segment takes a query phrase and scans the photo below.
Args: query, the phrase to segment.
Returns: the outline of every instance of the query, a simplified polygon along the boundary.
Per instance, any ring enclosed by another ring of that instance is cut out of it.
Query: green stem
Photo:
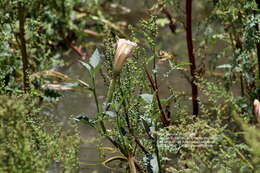
[[[106,105],[107,103],[105,110],[105,111],[109,109],[109,103],[111,103],[113,97],[113,93],[116,85],[117,77],[119,76],[115,75],[114,75],[110,83],[106,99]]]
[[[96,90],[95,79],[95,77],[91,74],[93,88],[93,92],[95,101],[98,114],[100,114],[99,102],[98,102]],[[106,132],[106,128],[104,124],[103,120],[101,120],[100,123],[101,128],[103,133],[106,134],[107,130]]]
[[[101,118],[100,121],[100,126],[103,134],[114,146],[119,148],[122,153],[126,156],[127,156],[127,154],[125,150],[115,141],[110,137],[107,134],[107,130],[105,126],[104,122]],[[111,81],[108,92],[107,97],[107,103],[111,102],[112,100],[113,93],[116,83],[116,75]],[[101,115],[99,104],[97,97],[95,81],[95,77],[91,75],[93,88],[92,92],[93,91],[94,96],[97,109],[98,114],[103,116],[103,112]],[[109,107],[108,106],[105,110],[105,111],[108,110]]]
[[[105,110],[106,112],[109,108],[109,105],[111,102],[113,98],[113,93],[115,89],[117,82],[119,78],[119,74],[114,74],[109,86],[106,99],[106,105]],[[122,138],[123,146],[119,145],[121,144],[112,140],[110,140],[115,146],[119,148],[119,149],[124,155],[125,156],[127,157],[127,151],[125,147],[126,146],[124,140],[124,139],[121,133],[120,133],[120,129],[118,129],[120,134],[120,137]],[[119,121],[118,122],[119,118],[118,120],[119,117],[117,117],[117,127],[120,128]],[[102,121],[101,123],[103,123]]]
[[[92,79],[93,91],[92,89],[93,92],[95,101],[98,114],[100,114],[99,103],[97,97],[96,88],[95,81],[95,77],[90,73]],[[103,133],[106,134],[106,128],[104,124],[103,120],[100,120],[100,125]]]
[[[159,149],[157,144],[158,138],[157,134],[155,134],[154,143],[155,151],[157,159],[158,165],[159,173],[162,173],[161,162],[160,161],[161,159],[160,158]],[[157,125],[156,123],[155,128],[157,131]]]
[[[96,88],[95,81],[95,77],[93,76],[91,76],[92,79],[93,91],[94,96],[97,110],[98,113],[100,113],[99,104],[97,97]]]

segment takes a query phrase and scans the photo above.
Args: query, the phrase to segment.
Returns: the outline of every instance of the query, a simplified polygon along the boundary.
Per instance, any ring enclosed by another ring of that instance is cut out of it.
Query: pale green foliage
[[[206,172],[231,172],[242,172],[249,173],[257,170],[252,159],[252,155],[249,153],[250,151],[257,156],[258,151],[249,149],[251,147],[255,148],[259,143],[254,136],[255,134],[246,130],[245,137],[243,133],[244,128],[241,128],[237,120],[232,114],[233,111],[238,112],[243,115],[241,107],[237,104],[237,100],[221,86],[211,82],[209,82],[204,79],[200,79],[198,83],[203,94],[207,98],[200,101],[201,114],[197,117],[193,117],[183,111],[177,111],[175,116],[179,118],[174,121],[174,125],[166,129],[162,129],[158,133],[160,137],[160,148],[165,154],[169,152],[174,155],[165,159],[170,160],[171,165],[176,165],[168,167],[174,167],[177,172],[196,172],[201,173]],[[200,144],[202,145],[194,148],[195,144]],[[186,144],[191,145],[187,147],[184,145]],[[252,135],[252,139],[248,137]],[[179,98],[177,102],[181,101]]]
[[[35,101],[25,96],[0,96],[0,103],[1,107],[0,114],[0,168],[0,173],[17,173],[21,172],[26,173],[31,173],[33,172],[42,173],[46,172],[51,165],[55,163],[60,165],[59,168],[60,172],[66,172],[70,173],[74,172],[78,172],[79,167],[78,162],[78,149],[79,139],[77,135],[75,134],[76,130],[63,130],[43,114],[39,112]]]
[[[209,19],[209,24],[217,24],[217,23],[222,25],[223,31],[219,31],[210,27],[214,27],[214,25],[208,25],[209,29],[214,29],[208,36],[212,39],[216,41],[223,41],[223,43],[228,45],[222,49],[222,54],[228,57],[228,61],[230,68],[226,70],[225,77],[225,86],[228,91],[233,85],[231,82],[240,77],[244,86],[241,86],[242,94],[252,99],[256,98],[259,93],[259,87],[256,87],[256,82],[259,78],[256,70],[257,60],[256,43],[259,43],[259,31],[257,31],[258,24],[260,19],[260,15],[256,12],[260,10],[257,9],[257,5],[255,0],[237,0],[239,1],[231,0],[219,0],[215,5],[215,7]],[[247,91],[244,93],[242,92]]]

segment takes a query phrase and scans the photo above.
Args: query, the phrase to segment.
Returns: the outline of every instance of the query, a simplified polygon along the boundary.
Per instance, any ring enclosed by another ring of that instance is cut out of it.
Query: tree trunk
[[[21,3],[20,1],[18,4],[18,9],[19,27],[19,32],[20,48],[22,56],[23,70],[23,88],[26,93],[28,91],[30,86],[29,85],[29,79],[28,66],[29,68],[28,57],[26,48],[25,31],[25,26],[26,16],[25,11]]]
[[[192,78],[191,84],[192,90],[192,95],[193,113],[194,115],[198,115],[199,110],[198,97],[198,88],[196,84],[195,83],[196,73],[196,69],[195,58],[193,49],[192,32],[192,0],[186,0],[186,36],[188,53],[190,65],[190,71]]]

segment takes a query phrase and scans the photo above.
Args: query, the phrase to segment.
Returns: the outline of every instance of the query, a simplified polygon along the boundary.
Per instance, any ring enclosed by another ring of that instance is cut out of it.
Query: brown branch
[[[145,67],[145,72],[147,76],[153,90],[156,94],[156,98],[159,109],[161,114],[160,118],[162,122],[165,127],[170,125],[170,121],[167,119],[161,104],[159,95],[157,86],[155,85],[153,80],[148,72],[146,68]]]
[[[144,172],[141,166],[135,158],[133,158],[134,162],[134,163],[137,169],[140,173],[144,173]]]
[[[72,49],[75,53],[81,57],[81,59],[85,60],[83,59],[85,59],[85,55],[84,54],[81,50],[81,49],[73,45],[71,41],[70,41],[65,37],[64,36],[64,40],[67,46]]]
[[[191,84],[192,90],[192,95],[193,113],[194,115],[198,115],[199,110],[198,97],[198,88],[196,84],[195,85],[196,71],[195,57],[193,49],[192,32],[192,0],[186,0],[186,37],[188,53],[189,57],[190,67],[190,71],[192,78]]]
[[[88,35],[94,36],[95,37],[99,37],[97,38],[102,37],[104,36],[104,35],[96,32],[89,29],[84,29],[83,32],[84,33]]]
[[[91,17],[93,20],[101,22],[105,25],[106,25],[115,30],[123,37],[128,38],[128,35],[124,33],[124,31],[119,27],[112,22],[108,20],[95,15],[87,11],[83,10],[79,8],[74,8],[73,10],[79,13],[82,13],[86,15]]]
[[[74,7],[73,10],[79,13],[83,13],[89,16],[92,16],[95,15],[87,11],[83,10],[79,8]]]
[[[134,161],[134,157],[131,151],[128,152],[128,157],[127,157],[129,165],[130,171],[130,173],[137,173],[136,165]]]
[[[26,17],[25,10],[22,6],[21,2],[19,2],[18,5],[18,9],[19,27],[19,37],[20,43],[17,44],[20,45],[21,54],[22,54],[23,72],[23,86],[24,92],[27,92],[30,88],[29,78],[29,74],[28,69],[29,71],[29,65],[27,52],[26,48],[25,31],[25,27]]]
[[[169,27],[173,34],[177,33],[176,32],[177,27],[176,22],[176,20],[170,13],[166,8],[163,8],[162,10],[162,14],[163,12],[168,19],[170,23],[169,22]]]

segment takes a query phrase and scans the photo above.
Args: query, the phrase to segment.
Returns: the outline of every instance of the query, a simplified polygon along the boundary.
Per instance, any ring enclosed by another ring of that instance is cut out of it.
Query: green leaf
[[[98,50],[97,48],[91,56],[89,62],[84,62],[79,60],[79,61],[85,68],[91,72],[95,72],[98,67],[101,63],[102,62],[101,55]]]
[[[96,49],[90,58],[89,64],[94,68],[96,68],[101,62],[101,55],[98,50],[99,49]]]
[[[143,100],[147,103],[151,104],[153,100],[153,95],[145,93],[146,94],[142,94],[140,95]]]

